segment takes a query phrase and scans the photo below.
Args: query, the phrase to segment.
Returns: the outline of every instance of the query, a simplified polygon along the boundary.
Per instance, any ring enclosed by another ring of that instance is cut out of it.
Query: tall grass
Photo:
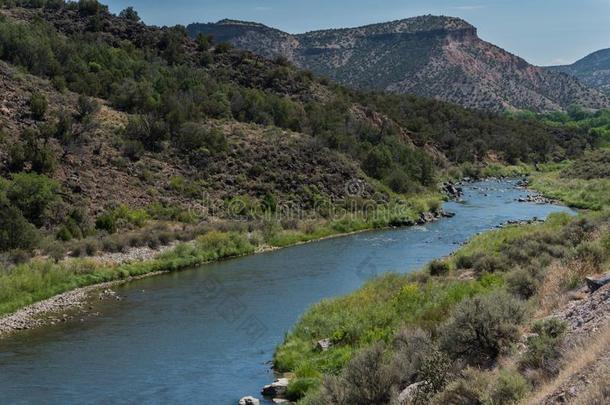
[[[572,207],[584,209],[596,210],[600,210],[610,205],[610,179],[592,179],[588,180],[571,178],[566,178],[560,177],[559,173],[554,172],[535,175],[532,180],[531,186],[549,198],[557,199]]]
[[[17,266],[0,274],[0,315],[6,314],[33,303],[76,288],[104,282],[113,281],[160,271],[175,271],[215,260],[253,253],[255,248],[244,234],[233,232],[223,232],[213,231],[198,238],[194,243],[181,245],[151,261],[111,266],[100,264],[92,260],[69,260],[59,263],[37,260]]]
[[[260,245],[275,247],[283,247],[336,235],[359,231],[386,227],[396,222],[403,223],[407,220],[415,221],[422,212],[440,208],[441,197],[438,193],[409,197],[401,204],[395,202],[379,207],[369,212],[365,211],[349,212],[329,220],[319,220],[308,225],[303,221],[299,222],[296,229],[285,230],[274,222],[268,232],[255,231],[249,234],[244,231],[209,231],[192,242],[179,245],[171,251],[163,254],[150,261],[113,266],[98,263],[92,260],[70,259],[58,263],[48,260],[35,260],[0,272],[0,315],[6,314],[33,303],[73,289],[103,282],[112,281],[159,271],[174,271],[221,259],[254,253]]]
[[[459,304],[472,297],[508,290],[507,284],[516,271],[528,274],[531,280],[541,279],[546,286],[546,271],[561,262],[578,256],[583,246],[590,246],[592,237],[600,239],[599,246],[604,245],[603,232],[610,220],[610,215],[601,212],[589,214],[585,217],[574,218],[564,213],[551,215],[546,223],[523,226],[511,226],[477,236],[454,255],[444,260],[448,272],[434,276],[428,273],[429,269],[408,275],[389,274],[369,282],[359,290],[346,296],[321,302],[313,306],[301,319],[275,352],[274,365],[277,371],[296,373],[294,384],[307,387],[299,393],[308,401],[324,375],[339,375],[351,360],[365,349],[382,341],[389,347],[397,331],[406,326],[409,330],[422,329],[435,335]],[[482,271],[469,272],[460,265],[466,262],[465,257],[495,257],[499,262],[505,264],[501,269],[490,268]],[[548,289],[539,287],[540,283],[534,281],[530,303],[532,307],[544,300]],[[317,351],[316,342],[329,338],[334,345],[327,351]],[[562,297],[574,286],[562,282],[553,294]],[[544,252],[552,252],[557,261],[542,262],[540,256]],[[582,283],[585,275],[592,273],[578,273],[578,283]],[[610,253],[600,248],[606,254],[601,260],[607,262]],[[552,270],[547,276],[553,277]]]

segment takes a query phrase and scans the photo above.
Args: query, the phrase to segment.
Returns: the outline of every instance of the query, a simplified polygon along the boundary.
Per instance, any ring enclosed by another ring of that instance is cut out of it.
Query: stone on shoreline
[[[238,405],[260,405],[260,400],[251,396],[246,396],[248,397],[244,397],[239,401]]]
[[[263,387],[261,394],[266,397],[273,397],[271,398],[283,397],[286,395],[289,382],[289,378],[279,378],[272,383]]]

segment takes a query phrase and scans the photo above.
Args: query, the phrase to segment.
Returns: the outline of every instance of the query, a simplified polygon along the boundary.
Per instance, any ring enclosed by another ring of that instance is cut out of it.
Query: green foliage
[[[35,246],[38,240],[38,236],[35,228],[24,217],[21,211],[13,205],[8,200],[4,195],[0,194],[0,252],[15,249],[29,249]]]
[[[604,149],[599,149],[587,153],[581,158],[576,160],[561,172],[561,177],[566,178],[575,178],[587,180],[598,179],[610,179],[610,150]]]
[[[351,360],[346,366],[339,377],[329,377],[324,381],[320,403],[331,405],[350,404],[359,405],[384,404],[389,402],[392,388],[395,379],[392,368],[384,362],[384,347],[378,344],[364,350]]]
[[[136,10],[132,7],[127,7],[127,8],[121,11],[119,15],[122,18],[135,22],[139,22],[140,18]]]
[[[98,102],[91,98],[84,95],[79,95],[77,106],[78,117],[81,122],[85,122],[89,117],[99,111],[101,107]]]
[[[535,295],[539,287],[540,283],[538,279],[534,277],[528,269],[519,268],[508,274],[506,280],[507,287],[508,291],[517,297],[523,299],[528,299]]]
[[[43,94],[35,92],[31,96],[29,100],[29,106],[32,113],[32,118],[36,120],[43,120],[48,108],[48,103],[47,99]]]
[[[184,152],[196,156],[216,154],[226,151],[228,146],[226,137],[220,129],[216,128],[209,128],[197,123],[189,122],[182,125],[175,143],[178,148]]]
[[[214,232],[203,238],[193,245],[181,245],[157,259],[151,261],[107,267],[94,261],[79,260],[56,263],[49,261],[33,261],[26,264],[18,265],[9,272],[0,272],[0,314],[5,314],[27,305],[50,297],[65,291],[84,286],[121,279],[131,276],[138,276],[148,273],[165,270],[172,271],[195,266],[211,260],[215,260],[226,257],[236,256],[253,252],[254,248],[243,234]]]
[[[145,149],[152,151],[160,151],[163,146],[163,142],[168,139],[168,130],[164,121],[151,116],[134,116],[129,119],[127,126],[125,129],[125,136],[130,140],[139,142],[143,145]]]
[[[431,403],[435,405],[448,404],[474,404],[503,405],[516,404],[523,400],[530,391],[531,387],[524,377],[517,372],[510,370],[503,369],[496,373],[487,372],[480,370],[469,368],[462,372],[460,377],[448,385],[446,389],[434,398]]]
[[[559,363],[561,359],[561,344],[567,328],[566,323],[555,318],[551,318],[535,323],[532,329],[533,335],[528,338],[527,345],[527,350],[520,361],[520,367],[525,370],[531,369],[538,370],[549,376],[555,376],[559,371]]]
[[[433,260],[428,266],[429,271],[431,276],[441,276],[446,275],[449,271],[450,269],[449,264],[444,261],[440,260]]]
[[[42,133],[39,129],[28,129],[23,130],[20,139],[12,145],[9,150],[9,158],[8,167],[11,172],[21,172],[25,167],[26,163],[30,163],[32,170],[38,173],[45,174],[51,173],[55,170],[56,162],[55,155],[49,144],[49,137],[52,135],[57,135],[57,127],[50,126],[45,126]]]
[[[507,351],[511,344],[517,341],[519,337],[519,325],[525,320],[525,309],[521,303],[506,293],[494,293],[487,295],[473,298],[460,303],[454,311],[451,318],[443,327],[441,333],[441,344],[446,351],[456,357],[462,358],[471,364],[485,364],[496,359],[499,354]]]
[[[134,114],[126,128],[126,137],[143,145],[149,151],[159,151],[166,143],[184,150],[193,145],[191,161],[200,166],[208,164],[208,156],[225,150],[225,138],[213,130],[203,135],[201,122],[209,118],[228,118],[309,133],[326,146],[344,153],[361,163],[367,173],[399,193],[414,193],[433,185],[436,177],[434,162],[430,155],[404,141],[404,129],[415,131],[410,135],[418,146],[427,143],[438,145],[456,162],[479,160],[488,151],[503,152],[507,160],[538,161],[565,154],[572,148],[576,154],[588,144],[588,138],[579,133],[566,135],[561,129],[550,131],[542,124],[532,121],[469,111],[444,103],[409,96],[366,94],[329,86],[331,96],[327,102],[310,97],[291,97],[296,94],[308,94],[312,79],[283,62],[275,65],[260,64],[248,54],[227,53],[227,45],[215,45],[216,54],[212,59],[209,50],[213,44],[212,37],[198,36],[196,55],[188,49],[185,28],[180,26],[136,36],[130,41],[112,41],[112,35],[78,32],[60,35],[55,27],[41,20],[21,24],[7,18],[0,28],[0,58],[28,69],[31,73],[50,78],[60,88],[65,87],[80,94],[78,118],[83,120],[95,110],[86,97],[97,97],[110,100],[115,107]],[[108,11],[96,1],[88,0],[65,6],[91,18],[89,31],[110,29]],[[375,111],[390,117],[403,128],[388,120],[379,129],[359,117],[351,107],[355,104],[364,105],[367,111]],[[131,143],[125,152],[131,160],[137,160],[139,151]],[[124,18],[137,21],[137,14],[130,7],[120,14]],[[569,149],[563,141],[578,138]],[[205,69],[197,67],[205,59]]]
[[[6,195],[11,204],[19,209],[28,221],[39,227],[43,225],[48,218],[48,210],[59,198],[58,196],[59,186],[57,182],[45,176],[31,173],[20,173],[14,175],[11,183],[6,190]]]
[[[142,227],[148,219],[148,213],[144,210],[135,210],[123,205],[117,207],[106,212],[98,217],[95,224],[97,229],[106,231],[110,233],[114,233],[121,229],[128,228],[133,226],[138,227]]]
[[[531,390],[531,387],[527,380],[519,373],[515,371],[501,370],[494,384],[491,395],[492,404],[516,404],[523,400]]]
[[[595,210],[601,210],[605,207],[610,206],[610,179],[603,178],[587,180],[576,178],[563,178],[555,171],[550,173],[541,173],[534,176],[531,186],[548,197],[557,199],[572,207]]]

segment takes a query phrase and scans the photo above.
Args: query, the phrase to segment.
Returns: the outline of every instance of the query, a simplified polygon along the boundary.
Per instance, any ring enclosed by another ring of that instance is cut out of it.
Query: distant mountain
[[[571,65],[555,66],[549,67],[550,70],[566,73],[574,76],[583,82],[592,87],[599,89],[610,96],[610,48],[592,53]]]
[[[530,65],[524,60],[480,39],[474,26],[458,18],[428,15],[408,19],[356,28],[326,30],[293,35],[257,23],[229,20],[206,24],[190,24],[187,29],[191,37],[201,33],[214,35],[217,41],[227,41],[240,48],[249,50],[267,58],[285,57],[298,66],[329,77],[343,84],[360,89],[385,90],[400,93],[410,93],[456,103],[467,107],[497,111],[526,109],[537,111],[562,110],[573,104],[595,109],[609,105],[608,99],[598,91],[587,87],[571,76]]]

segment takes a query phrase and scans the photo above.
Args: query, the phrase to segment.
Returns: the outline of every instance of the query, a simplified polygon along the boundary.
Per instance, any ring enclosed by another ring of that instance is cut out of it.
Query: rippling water
[[[485,181],[466,186],[464,203],[446,203],[445,210],[457,213],[456,217],[420,227],[364,233],[208,265],[195,269],[132,282],[116,289],[125,300],[95,304],[99,317],[24,333],[0,342],[0,403],[73,404],[159,403],[235,404],[244,395],[258,396],[261,387],[273,379],[269,364],[276,346],[309,306],[325,298],[334,297],[355,290],[372,277],[390,271],[405,273],[418,269],[430,260],[448,255],[473,236],[508,221],[547,217],[550,213],[570,210],[560,206],[519,203],[515,200],[526,193],[515,188],[513,181]]]

